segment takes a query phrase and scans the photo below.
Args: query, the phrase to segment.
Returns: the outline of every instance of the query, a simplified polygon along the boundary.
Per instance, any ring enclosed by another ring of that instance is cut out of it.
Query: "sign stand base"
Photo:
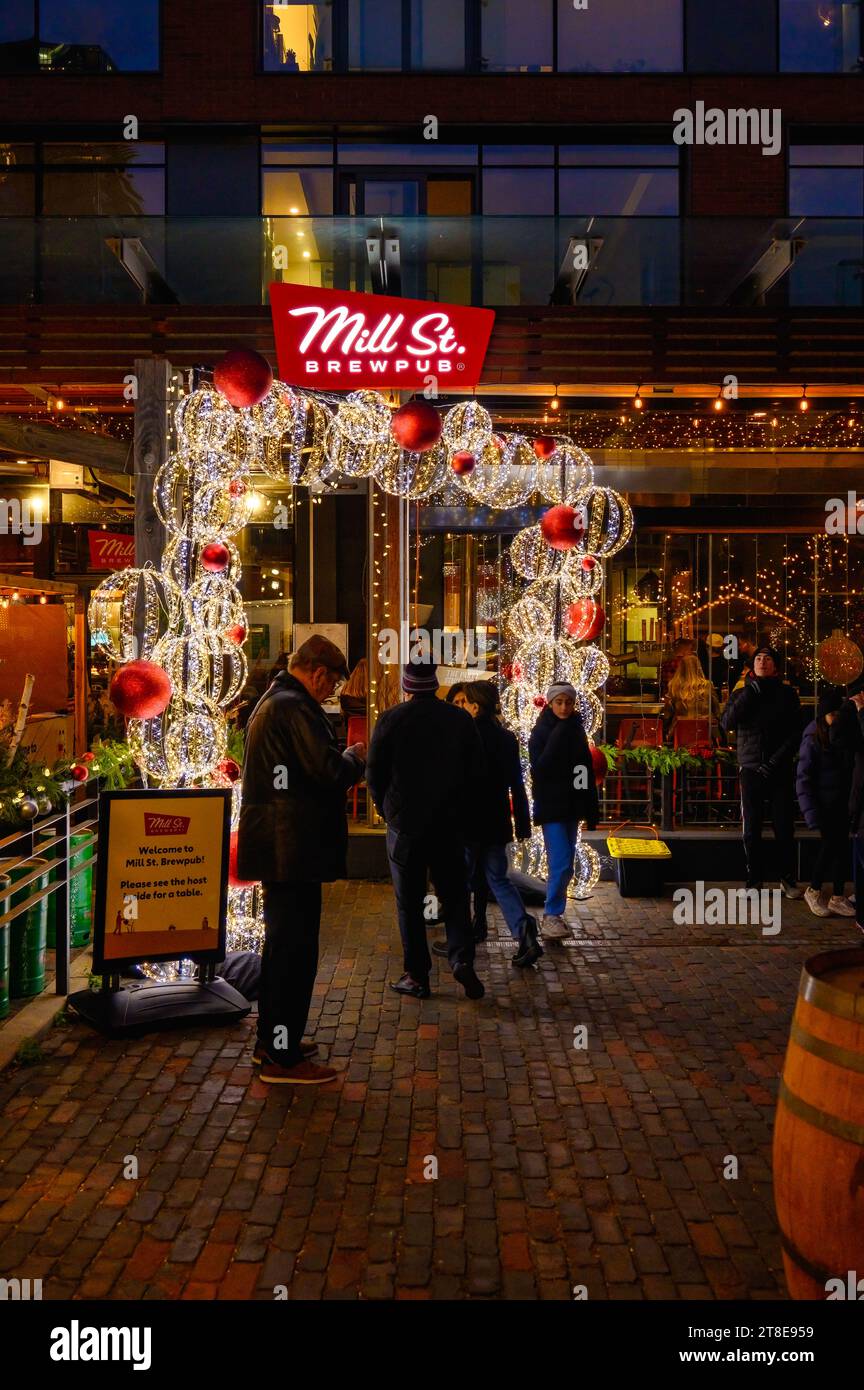
[[[114,1037],[130,1036],[157,1029],[177,1028],[189,1024],[235,1023],[250,1013],[252,1004],[220,977],[210,981],[180,980],[168,983],[148,982],[134,983],[117,990],[81,990],[68,996],[67,1005],[81,1018],[99,1031]]]

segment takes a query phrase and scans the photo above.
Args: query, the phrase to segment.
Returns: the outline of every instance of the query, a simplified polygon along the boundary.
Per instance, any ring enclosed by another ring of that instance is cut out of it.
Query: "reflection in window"
[[[159,66],[159,0],[135,0],[134,4],[95,3],[91,0],[39,0],[39,63],[41,67],[74,72],[155,71]],[[9,0],[3,0],[4,10]]]
[[[333,211],[333,179],[330,169],[295,168],[267,168],[262,171],[263,214],[273,216],[284,215],[295,216],[318,215],[331,215]]]
[[[651,0],[651,4],[635,5],[632,0],[603,0],[578,11],[566,3],[558,6],[558,71],[591,72],[625,72],[682,71],[683,31],[682,0]]]
[[[862,65],[861,3],[829,3],[823,0],[780,0],[780,70],[790,72],[842,72],[861,71]]]
[[[122,216],[162,216],[165,210],[164,169],[135,168],[123,170],[50,171],[43,175],[43,212],[48,215],[87,216],[117,215]]]
[[[299,3],[264,3],[263,59],[265,71],[296,72],[316,72],[332,70],[332,6],[329,0],[317,4]]]
[[[465,0],[411,0],[411,68],[419,70],[465,70]]]
[[[675,170],[620,169],[593,169],[562,169],[559,175],[559,209],[562,214],[582,214],[635,216],[676,216],[678,211],[678,176]]]
[[[417,216],[419,209],[419,191],[417,182],[408,180],[366,180],[364,190],[364,214],[399,216]]]
[[[552,0],[535,0],[529,5],[523,0],[482,0],[481,12],[482,22],[481,66],[484,71],[511,72],[547,72],[552,70],[553,44]]]
[[[538,215],[554,213],[554,173],[553,169],[486,169],[483,176],[483,212],[487,215]]]
[[[367,71],[383,71],[402,70],[402,0],[350,0],[349,19],[349,68]]]
[[[864,217],[864,146],[821,147],[817,146],[791,146],[789,160],[789,213],[794,214],[820,217]]]

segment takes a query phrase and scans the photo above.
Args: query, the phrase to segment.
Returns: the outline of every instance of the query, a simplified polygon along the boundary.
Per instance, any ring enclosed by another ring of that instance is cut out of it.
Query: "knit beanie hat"
[[[431,663],[415,662],[409,662],[403,667],[402,680],[402,690],[408,694],[433,694],[437,691],[439,684],[435,665]]]
[[[753,656],[754,665],[757,657],[761,654],[766,654],[771,657],[778,672],[782,669],[782,658],[776,649],[767,644],[759,646]]]
[[[568,682],[562,681],[551,684],[546,692],[546,702],[549,706],[559,695],[569,695],[576,699],[577,692],[574,686]]]

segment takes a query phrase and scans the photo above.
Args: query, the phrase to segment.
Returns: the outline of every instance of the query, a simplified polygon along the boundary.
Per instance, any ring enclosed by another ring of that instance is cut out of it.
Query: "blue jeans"
[[[526,916],[525,908],[518,890],[507,877],[508,864],[506,847],[502,845],[471,845],[465,850],[469,879],[473,879],[475,867],[478,863],[485,873],[486,880],[513,937],[518,940],[521,926]]]
[[[554,822],[541,825],[547,857],[547,888],[544,914],[548,916],[562,916],[566,905],[566,890],[573,877],[575,854],[579,825],[578,821]]]

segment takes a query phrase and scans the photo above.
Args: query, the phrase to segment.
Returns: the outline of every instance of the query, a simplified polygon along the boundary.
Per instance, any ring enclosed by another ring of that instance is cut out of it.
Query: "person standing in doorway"
[[[261,1080],[268,1084],[314,1085],[332,1081],[338,1073],[309,1060],[318,1051],[314,1043],[303,1043],[318,962],[322,883],[345,877],[347,845],[346,790],[363,776],[366,747],[357,743],[340,754],[331,725],[321,707],[348,673],[343,652],[326,638],[314,634],[292,656],[289,670],[278,673],[254,710],[247,725],[243,775],[243,797],[238,836],[238,876],[263,884],[265,933],[260,982],[258,1036],[252,1061],[261,1066]]]
[[[843,691],[835,687],[824,691],[818,701],[816,718],[804,731],[796,769],[796,792],[799,805],[809,828],[819,832],[820,842],[809,886],[803,895],[811,912],[818,917],[856,915],[845,895],[851,862],[849,839],[849,805],[855,752],[843,737],[844,721],[838,717],[844,703]],[[826,905],[822,900],[822,887],[825,880],[831,883],[831,895]]]
[[[470,999],[481,999],[485,990],[474,970],[475,943],[469,920],[468,884],[465,855],[474,795],[484,771],[483,749],[470,715],[437,697],[438,681],[434,664],[410,663],[403,668],[402,687],[409,699],[385,711],[378,720],[370,744],[366,781],[374,803],[387,824],[387,845],[403,949],[403,975],[389,987],[397,993],[421,999],[429,997],[431,964],[424,911],[427,895],[427,876],[432,878],[446,925],[448,958],[454,977]]]
[[[797,884],[794,832],[795,800],[793,762],[801,737],[801,711],[797,693],[781,679],[779,654],[769,646],[761,646],[753,656],[753,671],[740,691],[733,694],[721,718],[721,726],[727,735],[736,729],[747,887],[762,888],[763,870],[762,829],[766,800],[770,807],[779,864],[781,886],[787,898],[801,898],[802,891]]]
[[[535,724],[529,739],[529,753],[532,779],[534,823],[541,826],[547,854],[547,888],[541,931],[545,940],[560,940],[568,936],[569,929],[564,919],[567,889],[572,879],[580,822],[585,821],[590,829],[596,828],[599,815],[598,797],[590,750],[581,716],[576,710],[576,690],[569,682],[556,682],[546,691],[546,704]]]

